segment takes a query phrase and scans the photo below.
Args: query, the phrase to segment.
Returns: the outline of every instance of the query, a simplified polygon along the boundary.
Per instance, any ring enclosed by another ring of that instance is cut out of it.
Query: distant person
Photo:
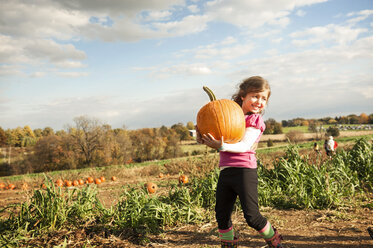
[[[334,141],[333,136],[329,136],[329,138],[325,140],[324,146],[327,156],[331,157],[334,153],[338,145],[336,141]]]
[[[215,210],[219,236],[221,243],[221,247],[238,247],[238,238],[231,220],[231,215],[238,195],[243,213],[247,223],[251,227],[255,229],[266,242],[270,248],[284,248],[281,243],[282,237],[266,218],[260,213],[258,203],[258,185],[257,162],[255,150],[262,134],[265,129],[265,123],[261,115],[266,105],[271,93],[269,84],[266,80],[259,76],[255,76],[244,80],[240,85],[237,93],[233,95],[232,99],[240,105],[245,115],[245,122],[246,128],[244,136],[240,142],[233,144],[224,143],[224,137],[215,137],[221,139],[218,140],[209,133],[202,136],[197,130],[197,141],[219,151],[220,159],[219,165],[220,171],[216,192],[216,203]]]
[[[316,154],[320,154],[320,150],[319,146],[317,142],[315,142],[313,148]]]

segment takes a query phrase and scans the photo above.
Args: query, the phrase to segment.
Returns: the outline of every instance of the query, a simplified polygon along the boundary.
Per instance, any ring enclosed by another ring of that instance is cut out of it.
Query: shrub
[[[326,135],[328,136],[332,136],[337,137],[340,135],[340,132],[338,128],[336,127],[329,127],[326,131]]]
[[[304,139],[304,134],[301,132],[297,130],[291,130],[293,131],[289,131],[286,135],[286,138],[291,142],[296,144],[302,140]]]

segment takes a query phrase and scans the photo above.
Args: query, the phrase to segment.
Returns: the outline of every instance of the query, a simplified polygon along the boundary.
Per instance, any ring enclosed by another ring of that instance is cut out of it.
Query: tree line
[[[362,112],[360,115],[351,114],[346,116],[338,116],[333,118],[331,117],[326,117],[315,119],[296,118],[288,120],[282,120],[281,122],[277,122],[276,120],[271,118],[265,121],[266,127],[264,134],[283,134],[282,127],[286,127],[307,126],[309,131],[316,132],[318,128],[324,125],[338,125],[336,124],[342,125],[369,124],[373,124],[373,114],[368,115]]]
[[[194,139],[190,136],[188,126],[194,127],[193,123],[188,123],[186,127],[181,123],[172,125],[170,128],[163,126],[159,128],[146,128],[135,130],[127,130],[125,127],[112,129],[110,125],[100,123],[98,119],[82,116],[74,118],[74,124],[67,126],[66,130],[55,131],[49,127],[33,130],[28,126],[5,130],[0,128],[0,147],[3,147],[4,158],[0,170],[0,176],[15,174],[19,174],[67,169],[102,166],[106,166],[112,164],[124,164],[134,162],[139,162],[158,159],[164,159],[178,157],[184,155],[181,148],[180,141],[185,140]],[[16,154],[17,148],[23,151]],[[11,158],[12,153],[14,158],[12,162]]]
[[[170,127],[163,126],[159,128],[146,128],[135,130],[128,130],[124,127],[112,129],[110,125],[100,123],[98,119],[81,116],[73,119],[74,125],[69,125],[63,130],[54,131],[51,127],[33,130],[28,126],[4,130],[0,126],[0,148],[2,148],[3,157],[0,161],[0,175],[6,175],[67,169],[102,166],[113,164],[121,164],[159,159],[173,158],[185,155],[182,151],[180,141],[193,139],[189,132],[194,126],[193,122],[188,122],[185,127],[182,123],[175,124]],[[282,134],[282,127],[301,126],[307,126],[311,132],[317,132],[317,128],[323,125],[338,124],[373,124],[373,114],[367,115],[363,113],[359,115],[340,116],[335,118],[327,117],[316,119],[297,118],[280,122],[273,119],[265,120],[266,126],[265,134]],[[339,136],[332,133],[333,136]]]

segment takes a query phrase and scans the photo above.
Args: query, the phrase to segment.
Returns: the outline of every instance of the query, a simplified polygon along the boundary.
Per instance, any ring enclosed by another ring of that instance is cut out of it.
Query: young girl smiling
[[[216,204],[215,209],[219,235],[221,242],[221,247],[238,247],[238,238],[235,234],[231,218],[231,214],[238,195],[240,200],[244,216],[248,225],[258,231],[270,247],[280,248],[284,247],[281,243],[282,237],[266,218],[261,215],[258,204],[258,186],[257,163],[255,152],[256,148],[261,136],[265,129],[265,124],[261,115],[266,105],[271,94],[270,86],[266,80],[259,76],[254,76],[245,80],[240,84],[238,92],[233,95],[232,99],[241,106],[245,115],[246,127],[245,133],[243,138],[240,142],[233,144],[224,143],[224,137],[219,137],[220,140],[216,139],[210,134],[201,136],[197,129],[197,141],[206,145],[219,151],[220,157],[219,167],[221,168],[216,193]]]

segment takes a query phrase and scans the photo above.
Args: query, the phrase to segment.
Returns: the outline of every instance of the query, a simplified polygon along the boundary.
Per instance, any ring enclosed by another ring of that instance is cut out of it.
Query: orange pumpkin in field
[[[15,189],[15,185],[11,183],[9,184],[7,185],[9,186],[7,186],[9,190],[14,190]]]
[[[189,181],[187,176],[185,175],[180,175],[179,178],[179,183],[181,184],[185,184],[189,182],[187,181]]]
[[[6,186],[5,183],[1,182],[0,185],[0,189],[5,189]]]
[[[84,185],[84,181],[81,179],[78,180],[79,185]]]
[[[156,184],[151,182],[149,182],[145,184],[145,188],[146,188],[149,194],[152,194],[156,192],[158,188]]]
[[[243,137],[245,132],[245,119],[244,114],[241,107],[235,102],[231,100],[226,99],[216,100],[216,98],[212,91],[208,87],[203,87],[204,91],[209,95],[210,102],[202,107],[199,111],[197,115],[197,128],[201,135],[209,133],[216,139],[219,140],[223,137],[225,143],[236,143],[240,141]]]
[[[65,181],[65,186],[67,187],[71,187],[72,185],[72,181],[68,180]]]
[[[105,180],[106,180],[104,176],[101,176],[100,178],[101,182],[105,182]]]
[[[58,187],[62,187],[63,185],[63,180],[62,179],[58,179],[56,180],[56,184]]]
[[[87,179],[88,183],[93,183],[94,181],[95,180],[91,177],[88,177]]]
[[[112,181],[116,181],[117,180],[116,176],[112,176],[111,179]]]
[[[96,178],[94,182],[96,183],[94,184],[101,184],[101,182],[102,182],[100,178]]]
[[[72,183],[73,186],[78,186],[79,184],[78,180],[74,180]]]

